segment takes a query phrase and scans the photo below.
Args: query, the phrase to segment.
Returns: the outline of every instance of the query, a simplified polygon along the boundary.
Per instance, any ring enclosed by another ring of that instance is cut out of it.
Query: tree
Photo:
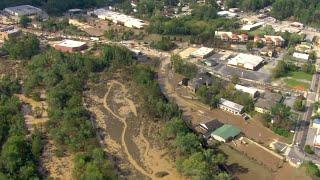
[[[255,44],[251,41],[250,41],[246,43],[246,48],[249,52],[250,51],[253,49],[254,45]]]
[[[296,99],[293,106],[295,110],[300,111],[304,111],[305,109],[305,105],[303,101],[304,100],[299,99]]]
[[[283,104],[279,103],[276,104],[276,105],[271,108],[271,114],[274,116],[276,116],[280,118],[280,120],[288,120],[291,114],[291,108]]]
[[[175,148],[175,152],[178,154],[190,155],[191,154],[197,151],[201,146],[201,144],[196,135],[192,133],[189,133],[185,134],[178,134],[174,141],[173,146]]]
[[[237,84],[240,80],[238,75],[234,74],[233,74],[231,78],[231,82],[234,84]]]
[[[29,24],[31,21],[32,20],[28,17],[24,15],[25,16],[21,16],[19,22],[20,25],[24,28],[26,28]]]
[[[172,120],[167,123],[166,124],[161,134],[163,138],[167,140],[170,139],[176,138],[178,134],[183,134],[181,135],[188,133],[189,131],[186,126],[182,119],[177,118],[173,118]]]
[[[29,59],[33,56],[39,53],[40,49],[40,42],[35,35],[29,34],[25,35],[23,35],[16,37],[12,37],[5,41],[3,47],[9,54],[10,57],[14,59]]]

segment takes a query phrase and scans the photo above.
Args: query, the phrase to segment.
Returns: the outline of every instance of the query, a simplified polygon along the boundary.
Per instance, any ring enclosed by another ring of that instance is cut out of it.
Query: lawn
[[[312,75],[301,71],[297,71],[295,72],[291,72],[289,75],[289,77],[291,77],[295,79],[299,79],[304,80],[312,81]]]
[[[287,87],[288,86],[290,88],[301,90],[305,90],[309,88],[310,84],[305,82],[302,82],[298,80],[294,79],[284,79],[284,81]]]

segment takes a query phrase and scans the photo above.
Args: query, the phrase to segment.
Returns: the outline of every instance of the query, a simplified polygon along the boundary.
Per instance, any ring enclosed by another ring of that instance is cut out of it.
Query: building
[[[3,40],[11,38],[9,37],[18,36],[20,34],[20,30],[14,27],[15,26],[0,25],[0,40]]]
[[[307,61],[309,60],[309,54],[302,53],[296,52],[294,52],[292,56],[295,58]]]
[[[312,127],[315,128],[320,129],[320,118],[317,118],[313,120],[313,124]]]
[[[207,122],[200,123],[199,125],[195,127],[195,130],[199,133],[206,139],[208,139],[213,131],[219,128],[224,125],[224,124],[217,120],[218,119],[215,119],[211,120]]]
[[[232,32],[219,31],[215,31],[215,36],[226,42],[229,41],[237,43],[240,42],[246,42],[250,39],[249,38],[248,34],[243,33],[240,35],[237,34]]]
[[[193,47],[189,47],[185,49],[180,52],[179,51],[179,55],[182,59],[186,59],[190,57],[193,52],[197,50],[197,48]]]
[[[144,21],[130,16],[113,11],[100,8],[102,9],[97,9],[92,12],[94,14],[100,19],[112,21],[113,23],[122,25],[127,27],[132,28],[142,29],[146,24]]]
[[[238,17],[238,14],[233,12],[225,11],[219,11],[217,14],[218,16],[223,17],[231,18]]]
[[[249,54],[239,53],[236,57],[232,58],[228,61],[228,65],[231,66],[242,68],[249,70],[257,70],[262,65],[263,61],[264,61],[262,57]]]
[[[258,89],[251,87],[244,86],[237,84],[236,83],[235,88],[236,90],[241,91],[247,93],[253,98],[257,97],[258,95],[259,97],[259,93]]]
[[[320,135],[315,135],[314,140],[314,147],[320,148]]]
[[[206,47],[202,47],[194,51],[189,55],[192,57],[202,59],[206,58],[210,56],[214,53],[214,50],[211,48]]]
[[[274,57],[276,53],[275,49],[271,49],[267,47],[265,47],[261,49],[259,53],[261,53],[259,54],[263,56]]]
[[[275,93],[271,93],[267,92],[268,93],[265,93],[264,97],[259,98],[256,103],[255,106],[255,111],[256,111],[263,114],[267,113],[270,114],[271,112],[271,108],[276,105],[276,104],[281,102],[283,100],[283,96],[280,94]]]
[[[81,51],[87,48],[87,44],[84,42],[76,41],[67,39],[65,40],[64,40],[60,42],[59,43],[54,45],[54,48],[61,51],[66,52],[70,52],[70,53],[72,52]]]
[[[241,30],[246,31],[251,31],[261,27],[266,23],[262,22],[257,22],[259,23],[249,24],[243,25],[243,28],[242,26]]]
[[[234,139],[235,137],[239,135],[241,131],[236,127],[232,125],[226,124],[221,127],[217,129],[211,133],[211,137],[216,140],[222,142],[226,143],[227,142],[230,140]]]
[[[313,47],[312,43],[304,42],[302,42],[302,43],[295,46],[295,49],[297,52],[309,54],[311,51]]]
[[[27,16],[40,15],[44,12],[41,9],[30,5],[22,5],[18,6],[10,7],[4,9],[4,11],[12,16],[20,17],[23,16]]]
[[[262,39],[266,44],[267,45],[271,45],[279,47],[282,47],[284,45],[285,41],[281,36],[274,36],[266,35],[265,34],[264,39]]]
[[[197,90],[202,86],[210,86],[212,85],[212,81],[211,77],[212,78],[210,74],[208,73],[199,73],[196,78],[193,79],[188,82],[188,87],[192,92],[196,93]]]
[[[218,105],[220,109],[221,109],[225,111],[229,112],[235,115],[241,115],[243,111],[243,106],[233,102],[225,99],[223,98],[221,98],[220,101],[219,105]]]

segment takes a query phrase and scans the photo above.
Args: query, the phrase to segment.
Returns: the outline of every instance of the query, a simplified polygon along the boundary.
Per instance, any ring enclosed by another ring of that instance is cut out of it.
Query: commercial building
[[[271,112],[271,108],[276,105],[276,104],[281,102],[283,100],[283,96],[280,94],[267,92],[267,93],[264,94],[264,97],[259,98],[257,101],[255,105],[255,111],[263,114],[267,113],[270,114]]]
[[[217,129],[211,133],[211,137],[216,140],[222,142],[228,142],[228,141],[233,139],[241,133],[241,132],[238,128],[234,126],[229,124],[226,124],[221,127]]]
[[[221,109],[228,112],[233,114],[236,115],[241,115],[243,111],[243,106],[233,102],[225,99],[223,98],[221,98],[220,101],[219,105],[218,105],[220,109]]]
[[[263,61],[264,61],[262,57],[249,54],[239,53],[236,57],[232,58],[228,61],[228,65],[246,69],[249,70],[256,70],[262,65]]]
[[[4,9],[4,11],[13,16],[21,17],[22,16],[28,16],[39,15],[43,13],[43,11],[39,8],[29,5],[19,5],[21,6],[9,7]]]
[[[64,40],[60,42],[59,43],[54,45],[54,48],[61,51],[66,52],[72,52],[81,51],[87,48],[87,44],[84,42],[76,41],[67,39],[65,40]]]
[[[189,55],[192,57],[202,59],[206,58],[210,56],[214,53],[214,50],[211,48],[206,47],[202,47],[194,51]]]
[[[127,27],[132,28],[142,29],[146,24],[144,21],[130,16],[113,11],[108,10],[101,8],[102,9],[97,9],[93,11],[93,15],[94,14],[100,19],[107,20],[111,21],[116,24],[120,24]]]
[[[241,30],[246,31],[251,31],[261,27],[266,23],[263,22],[257,22],[259,23],[251,24],[247,24],[242,27]]]
[[[244,86],[237,84],[236,83],[235,88],[236,90],[241,91],[247,93],[253,98],[257,97],[259,94],[259,93],[258,89],[251,87]]]
[[[226,17],[231,18],[238,17],[238,14],[233,12],[225,11],[220,11],[216,14],[221,17]]]
[[[292,56],[295,58],[307,61],[309,60],[309,54],[302,53],[296,52],[294,52]]]
[[[320,129],[320,118],[317,118],[313,120],[313,122],[312,127],[315,128]]]

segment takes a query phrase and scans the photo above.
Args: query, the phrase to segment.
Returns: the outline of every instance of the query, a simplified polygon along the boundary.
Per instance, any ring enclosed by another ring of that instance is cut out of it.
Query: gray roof
[[[271,110],[271,106],[272,107],[278,103],[282,101],[283,97],[281,94],[275,93],[266,93],[264,96],[264,97],[258,99],[255,105],[257,107],[269,110]]]
[[[223,98],[220,99],[220,104],[235,110],[241,112],[243,109],[245,107],[241,105],[225,99]]]

